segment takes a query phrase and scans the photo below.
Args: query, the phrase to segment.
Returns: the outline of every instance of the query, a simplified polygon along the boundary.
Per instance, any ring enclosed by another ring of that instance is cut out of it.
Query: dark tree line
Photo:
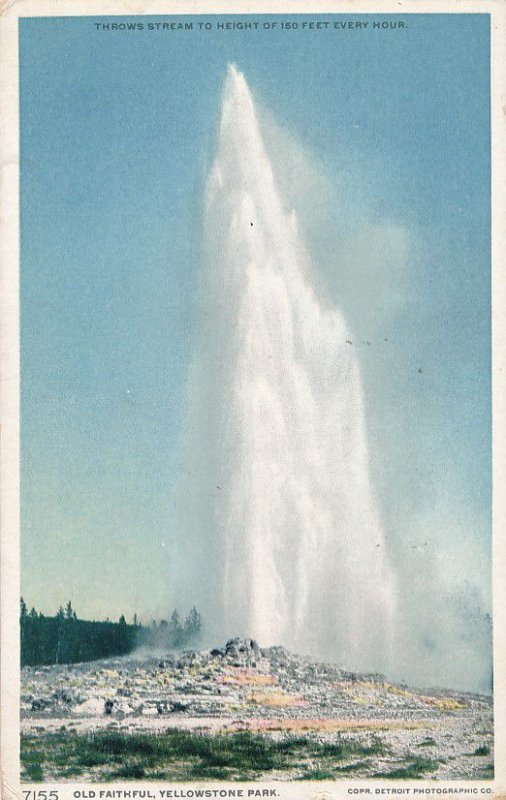
[[[147,627],[140,625],[135,614],[133,624],[128,624],[123,614],[118,622],[81,620],[77,616],[70,601],[53,616],[45,616],[32,607],[30,611],[22,597],[20,603],[21,651],[21,666],[30,666],[74,663],[127,654],[139,646],[155,647],[180,648],[197,643],[201,629],[201,616],[194,607],[183,622],[177,611],[173,611],[170,621],[153,622]]]

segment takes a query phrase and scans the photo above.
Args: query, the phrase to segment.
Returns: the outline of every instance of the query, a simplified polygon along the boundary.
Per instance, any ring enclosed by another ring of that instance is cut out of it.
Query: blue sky
[[[328,31],[96,31],[94,23],[112,17],[20,20],[21,164],[22,583],[27,602],[49,614],[70,597],[80,616],[160,615],[173,600],[167,580],[174,529],[173,486],[176,478],[187,370],[194,336],[194,287],[201,260],[201,199],[206,170],[212,158],[222,83],[228,61],[243,71],[264,114],[271,150],[302,222],[307,243],[319,271],[319,288],[342,307],[353,331],[364,378],[374,481],[392,550],[399,564],[428,538],[436,561],[454,583],[465,580],[487,591],[490,542],[490,316],[488,15],[402,15],[406,29],[372,30],[373,16],[351,15],[349,19],[371,22],[367,30]],[[303,153],[304,170],[289,177],[289,156],[281,156],[286,141],[292,154]],[[131,17],[144,23],[164,18]]]

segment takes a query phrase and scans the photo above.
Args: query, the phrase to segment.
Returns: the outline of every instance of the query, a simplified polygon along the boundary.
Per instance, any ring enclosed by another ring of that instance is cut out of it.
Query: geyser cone
[[[218,641],[234,635],[253,636],[263,645],[283,644],[296,651],[309,652],[357,667],[383,667],[391,633],[394,593],[385,554],[384,537],[371,492],[360,374],[343,318],[337,309],[322,307],[309,283],[311,267],[299,236],[293,214],[285,212],[262,139],[252,97],[242,74],[230,67],[224,87],[217,152],[207,183],[205,233],[208,258],[201,285],[200,343],[196,349],[189,389],[184,485],[180,499],[184,537],[178,570],[183,579],[179,594],[200,605],[211,638]]]

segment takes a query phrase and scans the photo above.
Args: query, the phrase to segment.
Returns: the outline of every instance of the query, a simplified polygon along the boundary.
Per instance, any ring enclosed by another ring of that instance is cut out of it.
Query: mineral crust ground
[[[337,666],[292,654],[280,646],[261,650],[254,640],[234,639],[219,649],[178,653],[138,652],[132,656],[81,664],[23,668],[22,673],[22,780],[31,781],[173,780],[178,781],[235,780],[334,780],[342,778],[435,779],[491,779],[493,775],[493,711],[492,696],[439,689],[417,689],[387,680],[383,675],[351,673]]]

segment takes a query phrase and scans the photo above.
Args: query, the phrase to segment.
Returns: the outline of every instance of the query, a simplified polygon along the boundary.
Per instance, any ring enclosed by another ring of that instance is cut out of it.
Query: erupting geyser
[[[206,267],[202,277],[199,340],[190,377],[185,450],[179,500],[182,536],[177,571],[182,583],[177,595],[197,604],[205,617],[209,636],[215,643],[237,634],[256,638],[264,646],[279,644],[359,668],[387,667],[395,602],[394,582],[385,552],[384,536],[371,490],[360,371],[342,313],[319,300],[311,287],[311,265],[300,237],[294,213],[284,207],[262,139],[253,101],[244,76],[229,66],[223,94],[217,153],[208,177],[205,208]]]

